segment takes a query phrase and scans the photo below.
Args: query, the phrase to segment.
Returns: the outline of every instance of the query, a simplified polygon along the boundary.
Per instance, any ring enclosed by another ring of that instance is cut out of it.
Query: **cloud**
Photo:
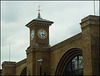
[[[2,21],[9,23],[10,22],[14,22],[18,20],[19,20],[19,11],[20,13],[18,5],[16,2],[2,2],[1,4],[1,6],[2,4],[1,11],[2,16],[1,14]]]

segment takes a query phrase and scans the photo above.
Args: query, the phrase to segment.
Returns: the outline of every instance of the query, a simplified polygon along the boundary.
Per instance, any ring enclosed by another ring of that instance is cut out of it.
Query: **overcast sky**
[[[11,61],[15,61],[17,62],[26,58],[26,51],[25,51],[29,45],[30,41],[29,30],[25,25],[31,21],[33,19],[37,18],[37,13],[38,15],[37,8],[38,10],[38,5],[40,5],[41,11],[42,9],[41,16],[44,20],[45,19],[49,20],[54,21],[54,25],[53,23],[51,27],[50,25],[50,45],[52,46],[58,43],[75,35],[81,32],[80,24],[79,24],[83,18],[89,15],[93,15],[94,13],[93,1],[7,1],[2,1],[1,4],[1,62],[10,60],[9,59],[9,42],[10,44],[10,59]],[[99,2],[97,1],[96,0],[95,5],[96,14],[98,17],[99,13]]]

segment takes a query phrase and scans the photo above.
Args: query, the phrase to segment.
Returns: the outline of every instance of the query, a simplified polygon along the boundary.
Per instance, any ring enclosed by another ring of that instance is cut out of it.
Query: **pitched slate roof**
[[[38,13],[38,17],[35,19],[33,19],[33,21],[37,21],[48,22],[53,23],[53,21],[51,21],[44,19],[40,16],[40,13]]]
[[[39,11],[38,16],[36,19],[34,19],[27,24],[25,25],[28,26],[28,24],[29,24],[35,21],[44,22],[53,23],[55,22],[44,19],[40,16],[40,12]]]

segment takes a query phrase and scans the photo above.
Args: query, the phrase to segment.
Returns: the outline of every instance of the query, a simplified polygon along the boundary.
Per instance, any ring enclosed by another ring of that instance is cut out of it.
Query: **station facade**
[[[38,13],[38,17],[29,22],[26,26],[30,29],[30,45],[26,50],[26,52],[27,58],[22,60],[23,61],[18,62],[4,61],[2,65],[2,75],[18,75],[22,76],[41,75],[53,75],[57,76],[60,75],[64,76],[75,75],[84,75],[82,76],[91,75],[100,75],[100,56],[99,41],[100,37],[99,32],[100,26],[99,22],[100,18],[99,16],[90,15],[82,19],[80,24],[82,31],[82,32],[74,36],[59,43],[53,46],[50,46],[49,43],[49,27],[55,22],[41,18],[40,13]]]

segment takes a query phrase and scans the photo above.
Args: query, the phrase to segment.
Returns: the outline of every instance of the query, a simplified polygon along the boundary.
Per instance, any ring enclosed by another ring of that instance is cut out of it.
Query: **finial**
[[[40,11],[40,4],[38,7],[38,18],[41,18],[40,13],[41,9]]]

